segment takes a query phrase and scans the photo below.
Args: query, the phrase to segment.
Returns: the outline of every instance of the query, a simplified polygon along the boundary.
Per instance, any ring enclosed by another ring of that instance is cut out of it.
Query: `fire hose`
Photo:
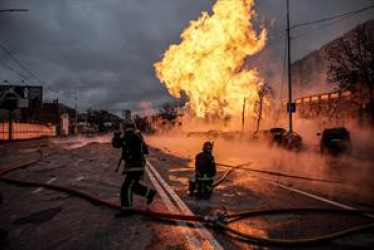
[[[244,167],[246,168],[242,168],[247,171],[261,173],[275,176],[282,177],[286,177],[298,179],[313,181],[323,182],[330,183],[335,183],[337,184],[341,182],[339,182],[328,180],[316,178],[301,176],[295,175],[291,175],[283,173],[273,171],[263,170],[245,167],[246,166],[250,164],[251,162],[247,163],[246,163],[239,165],[236,166],[227,164],[220,163],[216,163],[216,165],[229,168],[235,168],[240,167],[240,168]]]
[[[136,214],[153,218],[165,220],[199,222],[219,230],[223,234],[234,239],[254,244],[266,245],[289,246],[305,245],[316,244],[330,240],[357,233],[374,229],[374,222],[366,225],[362,225],[346,229],[332,233],[316,237],[297,239],[285,239],[264,237],[250,234],[246,234],[230,227],[229,224],[246,218],[265,215],[279,214],[312,213],[353,214],[363,216],[369,213],[374,213],[374,211],[353,210],[314,208],[292,208],[290,209],[278,209],[256,210],[248,211],[234,214],[208,215],[204,216],[198,215],[185,215],[164,213],[147,210],[132,209],[133,213]],[[0,171],[0,181],[12,184],[27,186],[37,186],[63,192],[77,196],[95,204],[105,206],[117,210],[121,209],[119,205],[106,201],[76,188],[32,181],[27,181],[4,177],[5,174],[15,170],[28,167],[44,159],[41,153],[38,160],[28,162],[11,167],[7,167]]]
[[[232,168],[226,172],[221,178],[222,179],[220,179],[213,184],[213,188],[217,187],[219,185],[224,181],[225,181],[228,176],[235,170],[244,166],[251,164],[251,162],[247,162],[249,163],[246,163],[238,165],[232,166],[234,165],[230,165],[218,163],[216,164],[220,166],[225,166],[227,167],[228,166]]]

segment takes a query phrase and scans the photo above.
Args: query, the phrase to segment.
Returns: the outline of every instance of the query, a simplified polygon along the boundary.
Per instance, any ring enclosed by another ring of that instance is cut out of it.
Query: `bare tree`
[[[164,102],[166,103],[163,103],[160,109],[160,113],[161,117],[170,121],[175,120],[177,116],[177,112],[176,105],[168,102]]]
[[[371,126],[374,122],[374,102],[373,98],[374,78],[374,32],[367,27],[367,25],[361,25],[355,29],[351,35],[341,38],[334,43],[334,45],[326,49],[326,54],[328,62],[330,63],[328,71],[328,81],[331,83],[337,83],[340,91],[350,90],[352,96],[353,102],[359,106],[359,116],[362,117],[363,115],[364,108],[367,107],[371,118]],[[368,108],[366,104],[369,104]]]
[[[270,85],[266,83],[262,84],[264,85],[261,85],[258,91],[258,99],[255,103],[254,106],[254,110],[257,116],[257,123],[256,132],[258,132],[260,128],[260,123],[261,121],[264,108],[264,101],[267,97],[268,98],[272,97],[273,93],[273,91]]]

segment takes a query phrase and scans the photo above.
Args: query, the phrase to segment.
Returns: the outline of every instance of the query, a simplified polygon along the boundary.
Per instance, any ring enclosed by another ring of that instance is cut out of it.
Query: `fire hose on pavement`
[[[322,182],[339,184],[341,182],[339,182],[328,180],[321,179],[317,178],[309,177],[294,175],[287,174],[273,171],[263,170],[252,168],[248,168],[247,166],[252,163],[251,162],[247,162],[249,163],[246,163],[235,166],[227,164],[220,163],[216,163],[216,165],[224,167],[233,169],[245,167],[243,169],[247,171],[265,174],[280,177],[286,177],[304,180]],[[227,171],[230,172],[231,170]]]
[[[298,239],[289,239],[269,238],[241,232],[229,226],[229,224],[247,218],[258,216],[280,214],[316,213],[349,214],[364,216],[369,213],[374,213],[374,211],[351,210],[316,208],[292,208],[290,209],[277,209],[255,210],[233,214],[209,215],[205,216],[195,215],[191,216],[187,215],[173,214],[157,212],[146,210],[133,209],[133,213],[140,215],[158,219],[180,221],[201,222],[208,226],[218,230],[222,233],[234,239],[247,242],[252,244],[286,246],[291,246],[317,244],[330,240],[357,233],[374,229],[374,222],[346,229],[325,235],[314,237]],[[47,188],[53,190],[60,191],[77,196],[95,204],[105,206],[117,210],[121,209],[119,205],[106,201],[76,188],[32,181],[27,181],[4,177],[5,174],[19,169],[28,167],[44,159],[41,153],[39,159],[34,161],[16,165],[16,166],[4,168],[0,171],[0,181],[23,186],[37,186]]]

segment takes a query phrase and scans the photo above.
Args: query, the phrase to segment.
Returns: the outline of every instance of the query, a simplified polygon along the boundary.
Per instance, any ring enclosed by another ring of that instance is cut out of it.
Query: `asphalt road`
[[[1,249],[189,249],[193,248],[212,249],[212,242],[199,226],[191,229],[191,225],[170,223],[153,220],[139,216],[128,218],[114,218],[115,211],[106,207],[96,205],[71,195],[36,187],[21,187],[0,182],[0,188],[3,199],[0,209],[0,229],[7,231],[9,236],[1,245]],[[173,144],[169,141],[164,141],[164,149],[151,138],[146,138],[153,147],[148,160],[194,214],[206,214],[224,210],[230,213],[254,209],[305,207],[317,207],[336,208],[336,205],[275,185],[277,183],[323,197],[353,207],[363,209],[373,209],[369,198],[352,199],[347,195],[335,191],[345,185],[302,180],[250,172],[244,168],[236,170],[215,191],[211,201],[199,201],[187,195],[188,180],[193,177],[193,165],[190,158],[195,153],[193,147],[189,150],[190,157],[181,157],[183,153],[165,149]],[[0,150],[6,153],[0,156],[0,166],[34,159],[37,155],[36,150],[52,154],[39,163],[28,168],[10,173],[7,177],[37,181],[75,187],[114,203],[118,203],[120,188],[123,176],[113,172],[121,151],[110,147],[109,138],[103,137],[83,141],[78,139],[56,140],[42,140],[0,145]],[[357,216],[303,214],[295,215],[266,216],[238,222],[232,226],[247,233],[270,237],[292,238],[313,236],[372,222],[371,218]],[[362,248],[373,249],[374,245],[373,233],[363,233],[304,249],[353,249]],[[210,235],[225,249],[243,249],[264,248],[226,238],[217,232],[209,231]],[[171,206],[178,206],[175,202],[169,203],[159,194],[148,209],[165,212],[171,210]],[[145,200],[135,197],[135,207],[146,208]],[[239,157],[227,159],[227,163],[241,163]],[[146,175],[143,181],[149,185],[155,185]],[[257,161],[248,166],[263,169]],[[219,168],[219,177],[226,172],[228,168]],[[346,188],[348,193],[352,195],[351,188]],[[220,161],[225,159],[224,155],[218,157]],[[295,174],[305,174],[299,171]]]

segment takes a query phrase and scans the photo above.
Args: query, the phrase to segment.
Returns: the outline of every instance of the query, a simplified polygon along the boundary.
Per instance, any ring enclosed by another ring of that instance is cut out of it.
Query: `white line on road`
[[[80,176],[76,178],[75,177],[75,181],[79,182],[80,181],[86,178],[84,176]]]
[[[161,198],[169,211],[174,213],[178,213],[178,210],[171,201],[170,199],[157,181],[155,176],[154,176],[152,172],[147,169],[146,170],[146,171],[153,185],[156,189]],[[187,240],[187,245],[188,243],[191,248],[192,249],[200,249],[201,247],[199,240],[195,237],[192,231],[187,227],[186,223],[182,222],[176,222],[181,226],[180,230],[181,229],[185,236]]]
[[[263,181],[271,184],[282,188],[287,190],[295,192],[314,199],[327,203],[334,206],[342,208],[348,210],[357,210],[357,209],[351,206],[350,206],[324,198],[310,193],[303,191],[290,187],[284,185],[271,181]],[[368,217],[374,218],[374,215],[366,213],[364,215]]]
[[[149,161],[147,161],[147,166],[148,166],[147,170],[149,169],[155,176],[168,193],[176,203],[183,213],[187,215],[194,215],[190,209],[188,207],[180,198],[171,188],[166,182],[159,174],[155,168],[153,167]],[[223,248],[219,243],[206,228],[201,225],[200,224],[201,227],[199,231],[199,232],[203,239],[207,240],[209,242],[213,249],[218,249],[223,250]]]
[[[42,187],[38,187],[40,188],[37,188],[31,192],[35,194],[43,190],[45,188]],[[57,177],[53,177],[46,182],[48,184],[49,184],[53,183],[56,179],[57,181]]]

